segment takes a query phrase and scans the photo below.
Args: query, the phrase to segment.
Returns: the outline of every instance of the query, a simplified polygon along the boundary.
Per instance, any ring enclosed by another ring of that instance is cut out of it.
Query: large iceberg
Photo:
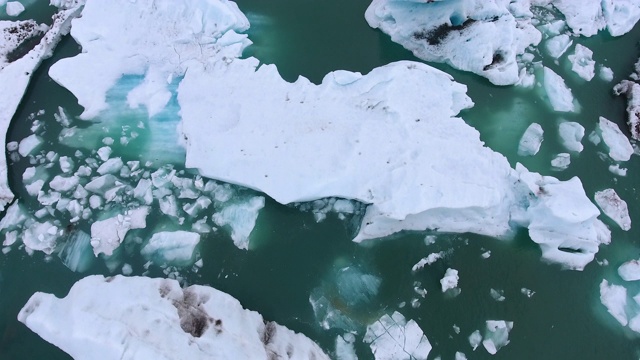
[[[17,50],[20,45],[42,33],[47,26],[38,25],[32,21],[24,21],[12,22],[0,21],[0,29],[2,33],[0,38],[0,140],[2,144],[6,144],[6,134],[14,114],[28,86],[31,76],[43,60],[51,56],[54,48],[60,40],[62,36],[68,33],[71,22],[81,11],[84,0],[69,1],[53,18],[53,22],[38,44],[26,54],[18,59],[11,59],[7,56]],[[6,156],[0,156],[0,211],[4,210],[6,205],[15,198],[8,185]]]
[[[305,360],[310,359],[330,359],[317,345],[302,334],[298,334],[274,322],[266,321],[256,312],[244,309],[238,300],[227,294],[209,287],[195,285],[182,289],[176,280],[118,276],[110,278],[99,276],[89,276],[77,282],[65,298],[59,299],[53,295],[39,292],[33,295],[18,315],[18,319],[44,339],[57,346],[77,360],[148,359],[166,360],[179,358],[186,359],[268,359],[281,358]]]
[[[256,58],[238,58],[250,41],[235,32],[246,29],[249,23],[233,2],[223,1],[197,1],[178,5],[170,1],[116,1],[87,1],[82,18],[75,20],[71,33],[83,48],[83,54],[57,62],[49,71],[52,77],[76,95],[85,108],[83,118],[90,118],[106,108],[106,91],[124,74],[144,75],[143,87],[148,96],[138,97],[136,88],[129,94],[131,98],[146,99],[150,115],[163,108],[167,81],[179,77],[178,98],[182,120],[178,130],[181,144],[186,148],[186,165],[206,176],[262,191],[280,203],[302,202],[329,197],[347,198],[369,204],[355,241],[379,238],[404,230],[437,230],[447,232],[471,232],[498,237],[510,236],[514,226],[528,226],[533,240],[544,245],[543,258],[580,270],[592,259],[600,244],[609,240],[596,207],[589,202],[578,179],[564,182],[530,172],[521,166],[513,170],[505,157],[485,147],[477,131],[455,115],[473,105],[464,85],[454,82],[449,75],[420,63],[401,61],[377,68],[365,75],[341,70],[329,73],[318,86],[301,77],[292,84],[282,79],[273,65],[260,64]],[[95,62],[103,69],[96,75]]]

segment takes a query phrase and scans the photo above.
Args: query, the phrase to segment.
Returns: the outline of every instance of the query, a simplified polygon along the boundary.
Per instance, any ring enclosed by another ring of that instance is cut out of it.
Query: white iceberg
[[[597,204],[602,210],[606,216],[612,219],[615,223],[619,225],[622,230],[627,231],[631,229],[631,219],[629,215],[627,203],[618,196],[614,189],[609,188],[601,191],[596,192],[594,197]]]
[[[426,360],[432,347],[429,341],[415,321],[411,320],[407,322],[404,316],[398,312],[394,312],[391,316],[385,314],[379,320],[368,326],[364,338],[364,342],[369,343],[375,359],[378,360]]]
[[[607,281],[603,280],[600,285],[600,302],[606,307],[608,311],[621,325],[625,326],[629,323],[625,309],[627,305],[627,291],[625,287],[618,285],[611,284]]]
[[[457,288],[459,279],[458,272],[458,271],[454,269],[448,268],[445,273],[444,277],[440,280],[442,291],[442,292],[446,292],[448,290]]]
[[[10,1],[6,3],[6,7],[5,9],[8,16],[15,17],[20,15],[25,9],[24,5],[21,3],[17,1]]]
[[[83,118],[91,118],[106,107],[106,91],[123,75],[145,73],[151,83],[158,73],[179,78],[178,97],[182,120],[179,127],[180,140],[186,149],[186,167],[197,169],[204,176],[260,190],[281,203],[301,202],[332,197],[355,200],[369,204],[355,241],[379,238],[404,230],[437,230],[445,232],[471,232],[504,238],[513,233],[512,225],[528,226],[533,240],[544,244],[543,258],[578,270],[592,260],[599,244],[608,241],[599,221],[597,208],[588,201],[579,181],[561,182],[529,172],[521,165],[514,171],[503,156],[485,148],[476,131],[455,115],[472,105],[463,85],[453,82],[450,76],[423,64],[412,62],[399,62],[375,69],[366,75],[344,71],[330,72],[319,86],[302,77],[290,84],[282,79],[273,65],[260,64],[256,58],[238,59],[249,42],[244,35],[236,34],[248,26],[246,19],[233,3],[225,1],[196,1],[177,5],[169,0],[135,2],[115,0],[110,2],[88,1],[81,19],[75,20],[72,34],[83,48],[83,54],[59,61],[50,70],[51,77],[74,93],[85,108]],[[567,187],[572,197],[568,203],[557,201],[547,188]],[[498,23],[512,19],[499,7],[491,7],[487,12],[497,11],[501,13]],[[569,206],[578,216],[565,216]],[[177,210],[168,202],[165,210]],[[102,71],[96,75],[94,66],[100,66]],[[185,44],[182,38],[197,39]],[[564,251],[553,246],[572,249]]]
[[[177,281],[166,279],[155,279],[139,277],[115,277],[89,276],[77,282],[64,299],[58,299],[53,295],[39,292],[34,294],[20,312],[17,318],[45,340],[55,345],[77,360],[155,359],[166,360],[179,358],[188,359],[213,359],[264,360],[276,358],[329,360],[328,356],[313,342],[307,338],[273,322],[264,320],[260,314],[243,308],[236,299],[225,293],[209,287],[195,285],[182,289]]]
[[[617,271],[621,278],[626,281],[635,281],[640,280],[640,260],[632,260],[627,262],[626,262],[619,267]]]
[[[635,0],[554,0],[552,2],[554,7],[561,11],[565,17],[567,24],[573,31],[577,35],[590,36],[594,35],[605,27],[612,36],[620,36],[630,31],[640,18],[640,3]]]
[[[96,255],[103,253],[108,256],[113,254],[114,250],[119,247],[124,240],[128,231],[132,229],[141,229],[146,227],[146,217],[149,212],[149,207],[142,206],[135,209],[125,211],[124,213],[102,220],[94,222],[91,226],[91,244],[94,249],[94,254]]]
[[[572,44],[573,42],[570,37],[566,34],[561,34],[548,39],[545,43],[545,47],[548,53],[552,58],[557,59],[565,53]]]
[[[522,55],[530,45],[537,45],[541,39],[541,34],[531,23],[532,14],[528,7],[503,1],[487,0],[425,1],[373,0],[366,11],[365,18],[371,27],[380,29],[389,35],[393,41],[402,45],[423,60],[448,63],[455,68],[475,73],[485,77],[496,85],[509,85],[518,83],[520,70],[517,61],[517,56]]]
[[[595,61],[592,59],[593,53],[590,49],[580,44],[577,44],[574,51],[574,54],[569,56],[568,58],[572,65],[572,71],[579,75],[583,80],[590,81],[595,75]]]
[[[569,151],[580,153],[584,148],[581,142],[585,134],[585,130],[583,126],[576,122],[561,122],[559,125],[559,134],[562,145]]]
[[[540,124],[536,123],[532,123],[525,131],[521,138],[519,142],[518,149],[518,155],[523,156],[532,156],[537,154],[543,141],[544,132]]]
[[[603,141],[609,149],[609,156],[615,161],[628,161],[634,152],[633,148],[630,143],[628,138],[624,135],[618,126],[614,123],[603,117],[600,117],[597,128],[601,136]]]
[[[576,112],[576,108],[573,95],[571,91],[566,85],[563,79],[552,70],[544,66],[543,73],[543,87],[553,110],[560,112]]]

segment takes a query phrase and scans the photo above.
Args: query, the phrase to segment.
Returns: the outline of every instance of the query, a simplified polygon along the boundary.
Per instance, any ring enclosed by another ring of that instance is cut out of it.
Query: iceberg
[[[457,288],[459,279],[458,272],[458,271],[454,269],[448,268],[445,273],[444,277],[440,280],[442,291],[442,292],[446,292],[448,290],[453,290]]]
[[[532,123],[525,131],[521,138],[519,142],[518,149],[518,155],[523,156],[532,156],[537,154],[543,141],[543,136],[544,132],[541,126],[537,123]]]
[[[631,260],[621,265],[618,269],[618,273],[623,280],[628,281],[635,281],[640,280],[640,260]]]
[[[484,337],[482,343],[485,348],[491,355],[495,355],[502,347],[506,346],[509,342],[508,337],[509,333],[513,327],[513,321],[491,320],[486,320],[486,327]]]
[[[568,58],[572,65],[572,71],[573,71],[584,80],[589,81],[595,76],[595,61],[592,60],[593,52],[589,49],[581,44],[577,44],[574,51],[574,54],[568,56]]]
[[[584,148],[581,142],[585,134],[585,130],[583,126],[576,122],[561,122],[558,129],[561,142],[562,145],[569,151],[580,153]]]
[[[0,49],[0,54],[3,59],[0,63],[0,113],[0,140],[1,144],[6,144],[6,134],[14,114],[26,90],[31,76],[43,60],[51,56],[53,50],[62,37],[68,33],[72,19],[78,16],[82,8],[83,0],[69,1],[68,6],[63,7],[54,15],[52,24],[39,43],[24,56],[9,63],[5,63],[6,59],[4,51]],[[18,42],[26,41],[33,37],[35,24],[31,22],[17,22],[12,25],[18,30],[16,34],[8,39],[3,36],[0,42],[0,48],[8,46],[6,42],[11,43],[11,47],[15,49]],[[0,161],[0,211],[4,211],[6,205],[14,200],[14,196],[8,185],[6,156],[1,156]],[[0,27],[7,26],[3,21]]]
[[[563,79],[552,70],[544,66],[543,73],[544,80],[543,83],[543,87],[553,110],[559,112],[576,112],[577,110],[574,102],[574,98],[572,92],[566,85]]]
[[[378,28],[390,36],[393,41],[400,44],[425,61],[444,62],[458,69],[472,72],[485,77],[497,85],[510,85],[518,83],[520,71],[517,57],[525,53],[528,46],[539,44],[542,34],[530,23],[533,15],[525,1],[515,1],[515,5],[505,1],[487,0],[421,1],[391,0],[373,0],[365,13],[365,18],[371,27]]]
[[[609,150],[609,156],[615,161],[628,161],[634,152],[633,148],[627,138],[616,124],[603,117],[600,117],[597,128],[601,136],[603,141]]]
[[[108,256],[112,255],[114,251],[124,240],[128,231],[132,229],[141,229],[146,227],[146,217],[149,212],[149,207],[142,206],[135,209],[123,211],[124,213],[102,220],[94,222],[91,226],[91,244],[94,249],[94,254],[96,255],[103,253]]]
[[[239,301],[227,294],[210,287],[195,285],[182,289],[176,280],[118,276],[109,278],[101,276],[90,276],[76,282],[65,298],[59,299],[53,295],[39,292],[33,295],[18,314],[18,319],[42,338],[60,348],[76,360],[149,359],[166,360],[179,358],[190,359],[225,359],[252,360],[282,358],[301,360],[314,359],[321,360],[330,359],[316,344],[302,334],[298,334],[274,322],[264,320],[260,314],[243,308]]]
[[[175,231],[173,232],[161,232],[153,234],[146,245],[141,250],[141,254],[152,261],[160,265],[187,266],[192,265],[195,261],[195,250],[200,240],[200,234],[184,231]]]
[[[605,215],[612,219],[615,223],[619,225],[622,230],[627,231],[631,229],[631,219],[629,215],[627,203],[618,196],[614,189],[606,189],[601,191],[596,192],[594,197],[597,205],[601,208]]]
[[[386,314],[382,316],[379,320],[368,326],[364,338],[364,342],[369,343],[375,359],[380,360],[426,360],[432,347],[429,341],[415,321],[411,320],[407,322],[404,316],[396,311],[390,316]]]
[[[384,237],[405,230],[436,230],[444,232],[470,232],[497,237],[509,237],[515,225],[529,227],[531,238],[543,247],[543,258],[579,270],[592,260],[599,244],[608,242],[606,228],[597,218],[599,211],[587,198],[578,179],[562,182],[530,172],[520,165],[513,170],[505,157],[485,147],[477,132],[456,115],[474,104],[466,94],[466,87],[453,81],[451,76],[420,63],[402,61],[374,69],[367,75],[339,70],[328,74],[318,86],[301,77],[295,83],[284,82],[273,65],[261,64],[256,58],[238,58],[250,41],[236,32],[245,30],[249,24],[235,4],[227,1],[196,1],[177,5],[167,0],[130,2],[125,0],[87,1],[82,18],[75,20],[71,34],[83,48],[83,54],[56,62],[49,72],[53,79],[74,93],[85,110],[81,118],[90,119],[106,108],[106,93],[124,74],[147,77],[142,86],[155,83],[159,95],[166,89],[155,79],[172,77],[179,80],[177,98],[180,108],[179,141],[186,150],[186,167],[198,170],[202,176],[256,189],[284,204],[336,197],[368,204],[355,242]],[[486,14],[500,14],[497,23],[516,21],[503,8],[487,1]],[[169,196],[162,208],[173,214],[179,210]],[[572,105],[573,97],[561,96],[562,106]],[[571,95],[566,87],[555,92]],[[161,108],[155,101],[146,108]],[[94,66],[101,66],[102,72],[95,74]],[[568,194],[553,190],[561,188]]]
[[[625,95],[627,101],[627,105],[626,109],[627,113],[627,123],[633,139],[640,140],[640,63],[640,58],[634,65],[634,72],[629,76],[630,80],[623,80],[614,87],[613,92],[617,95]]]

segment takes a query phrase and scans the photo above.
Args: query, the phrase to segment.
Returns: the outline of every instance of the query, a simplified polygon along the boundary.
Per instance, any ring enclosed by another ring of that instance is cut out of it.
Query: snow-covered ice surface
[[[13,116],[29,83],[31,76],[43,60],[51,56],[54,48],[60,40],[62,36],[68,33],[71,21],[80,13],[84,0],[69,1],[68,7],[64,7],[54,16],[53,23],[37,45],[23,57],[9,62],[6,55],[24,42],[33,38],[44,30],[47,26],[40,26],[31,21],[5,22],[0,20],[0,94],[0,139],[2,144],[6,144],[6,133]],[[8,186],[6,156],[1,156],[0,161],[0,211],[4,210],[6,205],[12,201],[14,196]]]
[[[528,227],[533,241],[543,244],[543,258],[578,270],[591,261],[601,242],[609,242],[594,205],[589,202],[578,179],[565,182],[531,173],[521,166],[513,170],[503,156],[483,146],[477,131],[454,116],[472,104],[463,85],[453,82],[450,76],[418,62],[397,62],[375,69],[366,75],[344,71],[330,72],[318,86],[301,77],[295,83],[284,82],[273,65],[260,65],[256,58],[237,58],[249,43],[245,36],[236,34],[249,25],[234,3],[224,1],[183,3],[177,11],[173,2],[129,2],[125,0],[108,2],[88,1],[82,17],[74,21],[71,33],[83,48],[83,54],[57,62],[49,71],[52,78],[75,94],[85,109],[82,117],[91,118],[106,108],[105,93],[124,74],[143,74],[145,81],[129,93],[130,104],[144,103],[151,115],[166,106],[167,78],[183,77],[177,88],[182,121],[179,127],[180,141],[186,149],[186,165],[205,176],[263,191],[282,204],[332,197],[352,199],[369,204],[355,241],[379,238],[404,230],[436,229],[446,232],[471,232],[498,237],[510,236],[513,224]],[[573,98],[561,79],[545,77],[548,90],[560,94],[559,109],[573,111]],[[167,215],[175,212],[172,198],[165,198],[160,207]],[[512,15],[503,12],[497,23],[514,21]],[[88,64],[98,62],[103,70],[97,75]],[[485,9],[488,15],[502,9],[496,6]],[[553,188],[568,189],[555,195]],[[576,211],[565,211],[577,203]],[[140,90],[149,96],[137,97]]]
[[[364,342],[369,343],[375,359],[378,360],[426,360],[432,347],[429,341],[415,321],[411,320],[407,321],[403,315],[396,311],[390,316],[386,314],[372,324],[367,327],[367,331],[364,338]]]
[[[631,229],[631,219],[629,215],[627,203],[618,196],[614,189],[609,188],[601,191],[596,192],[594,197],[597,204],[602,210],[606,216],[612,219],[615,223],[619,225],[622,230],[627,231]]]
[[[256,312],[244,309],[236,299],[227,294],[210,287],[194,285],[183,289],[175,280],[117,276],[110,278],[99,276],[89,276],[77,282],[65,298],[59,299],[53,295],[39,292],[33,295],[18,315],[19,320],[44,339],[60,348],[77,360],[88,359],[96,360],[127,359],[263,359],[284,358],[304,360],[329,358],[317,345],[306,337],[273,322],[265,320]]]

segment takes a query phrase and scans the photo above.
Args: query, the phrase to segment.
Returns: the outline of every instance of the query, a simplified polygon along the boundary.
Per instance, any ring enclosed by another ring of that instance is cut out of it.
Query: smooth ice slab
[[[165,264],[177,266],[185,266],[192,265],[195,260],[195,250],[200,240],[200,235],[196,233],[184,231],[176,231],[172,232],[163,232],[155,233],[148,242],[141,250],[141,254],[147,258],[161,265]]]
[[[183,359],[215,359],[266,360],[276,358],[329,360],[328,356],[313,342],[306,337],[273,322],[264,320],[260,314],[243,308],[236,299],[225,293],[209,287],[195,285],[182,289],[177,281],[166,279],[155,279],[140,277],[115,277],[89,276],[77,282],[65,298],[59,299],[50,294],[37,293],[32,296],[18,315],[18,319],[44,339],[55,345],[77,360],[153,359],[158,360]]]
[[[561,122],[558,129],[561,142],[562,145],[569,151],[580,153],[584,148],[581,142],[585,134],[585,130],[583,126],[576,122]]]
[[[560,112],[575,112],[576,108],[573,95],[570,89],[566,85],[563,79],[551,69],[544,67],[543,72],[543,87],[553,110]]]
[[[631,260],[621,265],[618,269],[618,273],[623,280],[628,281],[635,281],[640,280],[640,260]]]
[[[627,203],[618,196],[614,189],[604,189],[606,190],[595,192],[595,200],[598,205],[606,215],[619,225],[622,230],[627,231],[631,229],[631,219],[629,215]]]
[[[411,320],[407,322],[404,316],[398,312],[394,312],[391,316],[385,314],[378,320],[367,327],[367,331],[364,337],[364,342],[369,343],[375,359],[380,360],[426,360],[432,348],[431,344],[415,321]]]

